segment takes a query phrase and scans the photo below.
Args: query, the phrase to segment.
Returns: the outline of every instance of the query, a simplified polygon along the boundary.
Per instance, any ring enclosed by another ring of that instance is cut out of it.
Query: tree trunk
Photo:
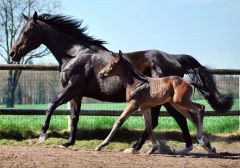
[[[21,70],[17,70],[13,72],[13,70],[9,70],[8,77],[8,86],[7,101],[7,108],[12,108],[14,107],[15,99],[15,92],[19,78],[21,74]]]
[[[14,95],[12,82],[13,80],[13,74],[12,70],[9,70],[8,77],[8,85],[7,100],[7,108],[13,108],[14,106]]]

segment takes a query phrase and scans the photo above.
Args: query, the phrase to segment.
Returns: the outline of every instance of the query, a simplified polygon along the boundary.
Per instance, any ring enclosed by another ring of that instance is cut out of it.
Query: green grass
[[[45,116],[36,116],[0,116],[0,139],[8,138],[20,140],[34,137],[35,139],[39,135]],[[95,116],[81,116],[79,121],[78,127],[80,131],[89,130],[93,132],[93,134],[85,133],[84,138],[88,137],[88,140],[98,137],[102,137],[101,133],[105,130],[106,134],[110,131],[110,129],[117,118],[118,117],[111,117],[107,116],[103,117]],[[239,130],[239,116],[232,116],[230,117],[205,117],[204,122],[204,131],[215,134],[220,133],[233,133]],[[96,104],[83,104],[81,109],[90,110],[122,110],[126,107],[126,103],[98,103]],[[67,116],[53,116],[50,125],[49,131],[61,137],[62,136],[58,135],[67,130]],[[159,117],[159,124],[156,130],[157,132],[162,131],[166,131],[173,130],[180,131],[179,127],[175,121],[172,117]],[[143,130],[144,126],[143,117],[130,117],[124,124],[122,127],[122,130],[126,129],[131,130]],[[15,108],[18,109],[46,109],[48,104],[38,104],[36,105],[16,105]],[[189,121],[188,123],[191,133],[195,133],[195,129]],[[235,103],[233,107],[234,110],[238,109],[238,100],[235,100]],[[59,108],[62,109],[66,109],[68,105],[64,105]],[[202,103],[207,104],[204,100],[197,101]],[[206,110],[210,110],[209,105],[206,105]],[[0,108],[6,108],[3,104]],[[67,138],[68,136],[63,137]]]
[[[12,138],[21,139],[25,139],[40,133],[41,127],[44,120],[44,116],[0,116],[0,138],[8,137]],[[235,116],[233,117],[205,117],[204,122],[204,131],[212,133],[232,133],[238,131],[239,125],[239,117]],[[88,116],[81,116],[78,126],[79,130],[109,130],[117,118],[118,117],[110,117]],[[50,131],[55,132],[61,132],[67,129],[67,116],[53,116],[50,125]],[[169,117],[159,117],[159,124],[155,131],[177,130],[180,131],[179,127],[176,123],[173,118]],[[136,130],[143,130],[144,126],[143,117],[130,117],[124,124],[122,127],[123,129]],[[195,132],[195,127],[190,123],[188,123],[191,133]]]

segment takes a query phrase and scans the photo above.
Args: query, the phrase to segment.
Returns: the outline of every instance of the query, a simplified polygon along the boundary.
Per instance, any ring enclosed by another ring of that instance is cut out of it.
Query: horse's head
[[[121,65],[122,61],[122,54],[121,50],[119,50],[119,54],[112,53],[112,57],[113,56],[110,62],[101,70],[99,74],[100,78],[104,79],[105,78],[112,76],[120,76],[122,73]]]
[[[26,23],[22,29],[18,37],[16,42],[13,45],[10,52],[10,55],[13,61],[19,62],[23,56],[24,56],[32,50],[35,49],[41,45],[43,37],[42,32],[38,24],[38,20],[37,22],[38,17],[37,12],[35,12],[32,18],[29,18],[23,14],[23,16],[26,21]]]

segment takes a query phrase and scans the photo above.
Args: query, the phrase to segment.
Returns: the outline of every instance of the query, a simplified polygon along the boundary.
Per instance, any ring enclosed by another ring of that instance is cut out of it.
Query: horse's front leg
[[[104,146],[108,145],[111,140],[119,127],[123,124],[130,115],[138,109],[138,107],[136,105],[135,101],[131,101],[128,105],[127,107],[116,121],[113,126],[111,131],[105,140],[99,145],[95,148],[96,151],[100,151]]]
[[[73,99],[70,101],[71,113],[71,127],[70,136],[67,142],[61,145],[60,147],[62,147],[66,148],[72,145],[74,145],[76,137],[77,130],[77,126],[79,119],[80,110],[81,104],[81,99],[83,98],[78,98],[80,99]]]
[[[68,102],[69,101],[76,95],[76,91],[73,90],[71,86],[69,86],[64,89],[64,90],[53,103],[50,103],[47,109],[46,114],[45,120],[42,128],[42,131],[38,140],[38,143],[41,143],[46,140],[47,136],[47,134],[46,133],[49,127],[50,122],[53,111],[59,106],[63,104]]]

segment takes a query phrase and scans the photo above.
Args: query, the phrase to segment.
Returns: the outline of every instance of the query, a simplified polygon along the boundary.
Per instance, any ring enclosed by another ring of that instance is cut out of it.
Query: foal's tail
[[[176,57],[178,58],[177,59],[181,65],[185,68],[185,71],[190,77],[193,82],[192,83],[200,92],[205,98],[213,109],[218,112],[225,112],[231,109],[231,108],[233,104],[233,96],[230,94],[221,94],[218,90],[216,84],[215,79],[213,75],[208,68],[203,66],[195,59],[191,56],[187,55],[180,55]]]

